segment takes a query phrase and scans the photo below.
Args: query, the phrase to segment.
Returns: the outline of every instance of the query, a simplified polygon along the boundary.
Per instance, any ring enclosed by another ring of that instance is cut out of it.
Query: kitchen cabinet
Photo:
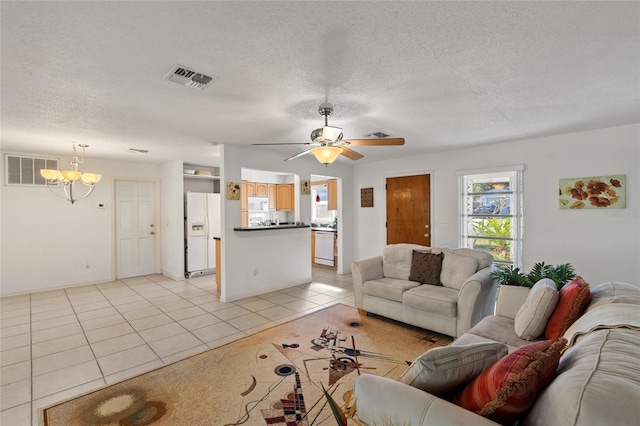
[[[252,197],[256,196],[256,183],[254,182],[248,182],[247,180],[247,197]]]
[[[276,211],[277,205],[277,201],[276,203],[277,197],[276,184],[268,184],[267,187],[267,193],[269,205],[269,211]]]
[[[329,179],[327,182],[327,199],[328,197],[327,208],[329,210],[338,210],[337,179]]]
[[[242,227],[248,227],[248,212],[242,212],[241,215]]]
[[[268,195],[268,184],[266,183],[255,183],[255,194],[256,196],[260,196],[267,197]]]
[[[293,191],[294,184],[276,184],[276,211],[292,211],[293,209],[294,189]]]
[[[313,264],[315,261],[315,243],[316,231],[312,230],[311,233],[311,260]]]
[[[248,182],[246,181],[242,181],[241,184],[241,211],[243,212],[247,212],[248,210]]]

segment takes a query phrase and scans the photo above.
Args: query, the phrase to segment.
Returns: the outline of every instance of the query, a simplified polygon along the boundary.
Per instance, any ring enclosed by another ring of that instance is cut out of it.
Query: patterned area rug
[[[45,409],[43,415],[46,426],[97,425],[336,425],[322,390],[323,385],[339,404],[344,404],[344,397],[359,374],[374,374],[398,379],[405,370],[409,362],[432,347],[447,345],[452,341],[449,337],[375,316],[361,316],[356,309],[343,305],[335,305],[292,321],[135,377]]]

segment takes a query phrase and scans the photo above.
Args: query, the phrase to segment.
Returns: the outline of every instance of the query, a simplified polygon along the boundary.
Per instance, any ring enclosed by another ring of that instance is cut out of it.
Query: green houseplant
[[[556,266],[550,265],[546,265],[543,261],[535,264],[529,273],[525,273],[518,268],[514,268],[511,266],[500,266],[491,273],[492,277],[501,285],[506,285],[531,287],[541,279],[546,278],[550,279],[555,282],[558,289],[559,290],[570,280],[576,277],[574,269],[570,263],[561,264]]]

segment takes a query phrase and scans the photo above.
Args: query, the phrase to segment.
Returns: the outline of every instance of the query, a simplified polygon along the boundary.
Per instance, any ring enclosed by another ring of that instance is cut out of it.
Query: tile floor
[[[214,275],[176,281],[161,275],[155,275],[4,298],[0,298],[0,393],[1,425],[26,426],[38,424],[38,409],[112,383],[117,382],[284,322],[337,302],[354,305],[351,275],[338,275],[328,268],[314,267],[313,282],[266,294],[229,303],[221,302],[216,292]]]

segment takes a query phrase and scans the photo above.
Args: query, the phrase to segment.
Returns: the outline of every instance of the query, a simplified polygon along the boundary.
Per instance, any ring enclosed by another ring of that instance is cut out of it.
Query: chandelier
[[[40,169],[41,176],[46,179],[46,186],[56,195],[65,198],[72,204],[81,199],[88,197],[95,190],[95,184],[101,180],[101,174],[91,173],[82,173],[78,170],[78,166],[83,163],[84,159],[85,149],[89,145],[82,144],[78,145],[82,148],[82,154],[80,158],[78,156],[75,142],[73,145],[73,155],[70,164],[72,170],[64,170],[62,171],[50,169]],[[64,195],[53,190],[58,188],[58,183],[62,184]],[[77,193],[80,189],[84,189],[84,195],[77,197]],[[84,187],[77,185],[78,181]]]

